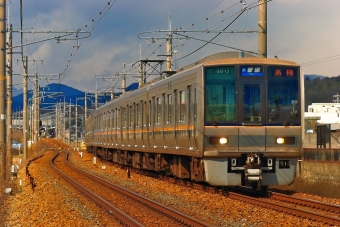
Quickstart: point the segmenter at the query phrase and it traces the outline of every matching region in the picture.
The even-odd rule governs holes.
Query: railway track
[[[207,191],[213,193],[223,194],[228,197],[234,199],[240,200],[250,204],[267,208],[293,215],[298,217],[307,218],[311,220],[316,221],[330,225],[336,226],[340,226],[340,218],[334,214],[340,215],[340,206],[332,204],[324,203],[312,200],[309,200],[272,192],[268,192],[269,198],[259,197],[261,198],[256,198],[235,192],[227,191],[226,190],[198,184],[185,182],[171,178],[161,177],[162,178],[173,183],[179,184],[201,190]],[[296,204],[301,205],[298,207],[293,207],[292,204]],[[277,203],[278,200],[283,202]],[[314,211],[311,210],[312,207]]]
[[[334,213],[340,215],[340,206],[338,205],[326,203],[324,203],[312,200],[294,197],[279,193],[273,192],[269,192],[270,199],[271,198],[281,201],[288,202],[295,204],[301,205],[309,207],[313,207],[318,209],[323,210]]]
[[[66,160],[62,160],[56,155],[51,162],[51,163],[57,170],[64,179],[66,175],[63,171],[69,173],[72,169],[72,178],[67,177],[67,181],[78,189],[83,193],[101,206],[103,207],[117,219],[121,220],[121,223],[128,226],[151,226],[149,222],[157,222],[157,225],[162,226],[211,226],[208,224],[200,221],[157,203],[135,193],[110,183],[102,179],[75,167]],[[86,179],[86,182],[83,180],[79,183],[72,179],[76,175],[76,180],[82,179]],[[132,218],[127,216],[134,216],[134,220],[127,220]],[[62,167],[64,161],[67,166],[68,171],[64,165]],[[120,211],[117,207],[118,207],[125,212]],[[95,191],[96,195],[90,191]],[[130,206],[127,209],[127,204]]]
[[[223,188],[216,188],[205,185],[195,184],[191,182],[187,182],[176,179],[171,178],[167,178],[166,181],[177,184],[214,193],[222,194],[231,198],[261,207],[268,208],[268,209],[293,215],[294,216],[299,217],[328,225],[340,226],[339,213],[339,206],[330,204],[323,203],[316,201],[303,199],[272,192],[269,191],[268,198],[264,198],[263,196],[259,198],[254,198],[254,196],[249,196],[242,194],[224,190]],[[147,175],[144,171],[143,175]],[[163,180],[165,180],[163,176]]]
[[[171,183],[189,187],[209,192],[214,193],[222,194],[230,198],[240,200],[252,204],[285,213],[323,223],[330,225],[336,226],[340,226],[340,207],[339,205],[324,203],[318,201],[305,199],[274,192],[268,192],[267,197],[269,198],[265,198],[263,192],[254,193],[251,189],[250,193],[255,196],[250,196],[243,194],[248,192],[242,188],[242,193],[226,190],[223,188],[216,188],[209,186],[167,177],[161,176],[160,175],[147,172],[142,172],[142,174],[152,177],[171,182]],[[136,173],[140,173],[138,170]],[[277,203],[278,200],[281,203]],[[253,198],[256,197],[261,197],[259,198]]]
[[[338,205],[326,203],[321,202],[303,198],[300,198],[283,194],[274,192],[269,192],[268,195],[271,199],[275,199],[275,200],[292,204],[300,206],[309,207],[315,209],[319,212],[321,211],[325,213],[331,213],[333,217],[340,218],[340,206]]]
[[[252,204],[257,205],[271,209],[281,212],[287,213],[298,217],[307,218],[311,220],[335,226],[340,226],[340,218],[336,217],[326,214],[322,214],[316,211],[311,211],[305,208],[296,208],[288,204],[278,203],[276,201],[260,199],[247,196],[232,192],[229,192],[229,197],[246,202]],[[336,206],[331,206],[330,204],[326,204],[315,201],[308,201],[308,206],[315,207],[331,207],[336,208]],[[307,201],[303,202],[304,199],[292,197],[288,198],[292,203],[296,204],[298,203],[303,204],[303,203],[307,205]],[[276,198],[287,198],[287,196],[283,195],[277,193]]]
[[[203,186],[199,184],[189,184],[185,182],[181,182],[180,184],[198,189],[215,193],[223,194],[228,197],[234,199],[240,200],[250,204],[267,208],[293,215],[298,217],[307,218],[311,220],[335,226],[340,226],[340,218],[335,215],[340,215],[340,206],[332,204],[324,203],[312,200],[309,200],[272,192],[268,192],[269,199],[261,197],[262,198],[256,198],[235,192],[227,191],[223,189],[219,189],[208,186]],[[290,204],[296,204],[301,205],[298,207],[294,207]],[[180,181],[177,180],[172,180],[175,183]],[[281,201],[281,203],[277,203],[277,201]],[[313,208],[313,212],[310,208]]]
[[[253,193],[256,197],[260,196],[260,198],[254,198],[254,196],[250,196],[244,195],[245,191],[242,192],[243,194],[236,192],[228,191],[223,188],[215,188],[210,186],[198,184],[177,179],[161,176],[152,173],[144,172],[143,171],[143,175],[145,175],[167,181],[176,184],[209,192],[214,193],[222,194],[230,198],[239,200],[247,203],[282,212],[296,216],[327,224],[329,225],[340,226],[340,206],[332,204],[324,203],[317,201],[311,200],[290,196],[284,194],[272,192],[268,192],[268,198],[263,197],[264,194],[262,192],[258,193]],[[277,201],[281,201],[281,203],[277,203]],[[140,173],[138,170],[136,173]]]

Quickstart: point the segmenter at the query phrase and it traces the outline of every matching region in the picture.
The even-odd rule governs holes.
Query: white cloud
[[[154,59],[165,53],[165,46],[158,47],[157,42],[147,47],[145,40],[137,38],[137,34],[141,32],[161,29],[165,30],[168,26],[167,15],[171,11],[172,28],[188,27],[202,19],[201,23],[195,24],[194,29],[198,30],[205,29],[223,20],[224,24],[214,29],[221,30],[231,21],[226,20],[229,16],[239,11],[242,7],[239,0],[226,1],[214,0],[208,1],[204,4],[203,0],[188,1],[187,5],[183,0],[165,1],[117,1],[106,15],[97,15],[108,2],[103,0],[99,1],[52,1],[48,4],[44,2],[38,2],[40,7],[36,7],[33,3],[28,6],[29,11],[24,22],[25,27],[33,27],[37,30],[67,31],[83,27],[94,19],[94,23],[90,23],[87,30],[92,32],[91,37],[83,43],[70,64],[65,82],[77,88],[90,90],[94,88],[95,81],[94,76],[106,72],[115,72],[123,69],[121,64],[139,60],[139,45],[142,44],[142,57]],[[276,55],[280,58],[303,63],[340,54],[338,37],[340,37],[340,28],[337,24],[340,18],[338,11],[340,7],[340,1],[328,0],[321,1],[313,0],[276,0],[268,3],[268,58]],[[28,46],[29,54],[33,53],[32,57],[44,60],[44,69],[38,69],[47,73],[61,73],[66,67],[74,49],[72,45],[66,43],[56,44],[55,40]],[[257,51],[257,34],[222,34],[213,41],[229,46],[252,51]],[[339,59],[325,63],[303,67],[305,72],[331,76],[340,75]],[[257,9],[255,8],[240,17],[230,28],[236,30],[257,30]],[[207,46],[179,62],[178,66],[182,66],[217,52],[231,50],[212,45]],[[179,57],[187,55],[205,43],[196,41],[188,45],[175,47],[179,52]],[[36,40],[54,36],[50,34],[40,35],[34,34]],[[27,39],[33,40],[32,34],[24,34]],[[156,33],[149,36],[164,36],[164,33]],[[232,10],[226,10],[232,4],[237,4]],[[74,44],[74,40],[67,40],[68,43]],[[99,22],[93,31],[91,27]],[[209,40],[213,35],[203,37]],[[18,22],[18,18],[10,20]],[[15,42],[19,42],[17,34]],[[180,42],[175,39],[174,44]],[[30,70],[35,69],[31,65]],[[248,6],[252,3],[247,1]],[[21,72],[20,66],[17,71]],[[221,15],[221,10],[225,10]]]

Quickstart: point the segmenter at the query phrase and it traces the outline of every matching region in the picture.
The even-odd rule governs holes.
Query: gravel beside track
[[[216,226],[327,226],[320,223],[267,209],[237,201],[218,194],[214,194],[176,185],[163,181],[147,177],[131,172],[129,179],[126,170],[110,165],[103,164],[97,158],[97,164],[93,165],[93,156],[84,151],[82,159],[79,154],[72,150],[69,158],[70,162],[76,165],[119,185],[141,194],[164,205]],[[5,226],[11,227],[14,226],[120,226],[119,223],[115,223],[111,216],[80,194],[73,188],[63,181],[50,169],[49,164],[52,157],[55,152],[47,151],[43,157],[32,162],[29,168],[30,174],[34,177],[37,186],[33,192],[25,173],[25,166],[22,166],[18,174],[18,178],[23,180],[22,191],[19,191],[18,179],[13,180],[14,190],[13,195],[8,197],[5,203],[5,207],[7,214],[5,222]],[[339,200],[329,200],[320,197],[319,200],[338,204]],[[309,199],[315,199],[315,197],[308,195]],[[142,210],[139,215],[144,215]],[[107,169],[102,169],[104,165]]]
[[[97,226],[120,226],[112,218],[109,214],[102,210],[94,203],[88,200],[75,189],[69,185],[63,180],[50,168],[49,163],[56,152],[47,151],[44,156],[32,162],[29,168],[29,173],[34,177],[36,185],[34,192],[28,179],[25,175],[25,165],[22,166],[18,174],[18,178],[13,181],[14,196],[9,196],[5,202],[6,214],[6,221],[4,226],[8,227],[21,226]],[[19,179],[22,179],[22,190],[20,190]]]
[[[97,164],[93,165],[93,156],[83,151],[83,159],[78,154],[72,153],[69,158],[70,162],[81,168],[84,168],[97,175],[100,175],[107,180],[127,188],[165,205],[206,222],[216,226],[323,226],[322,224],[305,219],[296,217],[289,215],[258,207],[235,200],[227,198],[221,195],[204,192],[190,188],[176,185],[163,181],[143,176],[138,174],[132,173],[129,179],[125,170],[113,166],[102,164],[97,160]],[[107,168],[105,170],[101,169],[103,165]]]

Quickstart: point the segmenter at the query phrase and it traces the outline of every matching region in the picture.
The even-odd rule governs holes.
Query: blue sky
[[[49,38],[51,40],[25,46],[29,60],[29,74],[56,75],[65,72],[66,77],[60,82],[81,90],[94,91],[97,82],[98,88],[113,87],[118,90],[120,86],[120,81],[110,81],[96,80],[94,75],[102,75],[107,73],[128,72],[137,73],[130,64],[139,61],[141,44],[142,59],[158,59],[165,55],[164,32],[156,32],[143,35],[155,38],[155,44],[148,40],[138,38],[138,33],[143,32],[168,29],[168,14],[171,14],[171,29],[182,29],[198,31],[209,29],[214,30],[223,30],[239,13],[243,6],[240,0],[139,0],[84,0],[80,1],[70,0],[55,0],[43,1],[23,1],[23,23],[24,31],[35,31],[36,33],[25,33],[24,38],[28,43]],[[282,59],[290,60],[302,64],[305,74],[317,74],[327,76],[335,76],[340,75],[340,26],[338,26],[340,1],[336,0],[273,0],[268,3],[268,57],[272,59],[275,55]],[[243,34],[235,34],[225,33],[218,36],[214,41],[219,44],[235,48],[257,52],[257,33]],[[257,31],[257,7],[253,7],[257,1],[245,0],[246,4],[250,9],[244,12],[227,30],[240,31]],[[192,54],[178,61],[175,66],[180,67],[198,60],[208,55],[224,51],[233,51],[228,48],[210,44]],[[91,32],[91,36],[86,39],[79,40],[78,44],[73,40],[66,40],[58,43],[52,38],[62,34],[44,34],[37,31],[74,31],[78,29]],[[196,40],[176,39],[174,43],[174,48],[177,52],[177,58],[181,58],[201,47],[205,43]],[[18,1],[6,1],[10,8],[7,14],[16,31],[20,26],[20,10]],[[22,74],[22,67],[20,63],[20,55],[16,54],[13,61],[14,73]],[[209,40],[215,34],[199,33],[189,33],[199,38]],[[14,76],[13,80],[16,88],[22,88],[22,76]],[[13,33],[13,46],[20,46],[20,41],[19,33]],[[52,80],[40,80],[41,86],[59,81],[57,76]],[[102,11],[107,6],[110,1],[110,9]],[[135,79],[130,77],[128,83]],[[75,38],[73,34],[68,38]],[[31,82],[28,87],[33,87]],[[79,49],[75,47],[80,44]]]

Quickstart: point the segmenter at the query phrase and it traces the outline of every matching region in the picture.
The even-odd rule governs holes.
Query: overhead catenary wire
[[[209,30],[216,29],[222,26],[224,31],[226,30],[235,19],[235,15],[239,17],[240,11],[226,18],[224,18],[220,21],[216,23],[211,23],[210,27],[200,33],[196,32],[198,34],[192,35],[188,35],[187,39],[183,38],[182,41],[176,41],[177,43],[172,47],[175,49],[180,49],[182,54],[184,49],[182,48],[186,45],[192,42],[197,41],[205,42],[205,44],[198,49],[196,49],[188,55],[176,59],[173,61],[177,61],[196,52],[200,49],[209,44],[214,44],[213,40],[222,33],[218,33],[217,35],[206,40],[202,39],[202,37],[213,33],[209,33]],[[188,17],[176,28],[178,32],[187,28],[189,28],[185,30],[189,30],[198,25],[203,23],[207,20],[210,20],[220,15],[227,15],[228,10],[232,9],[237,6],[240,2],[235,2],[229,6],[218,12],[214,12],[223,1],[219,1],[216,5],[212,6],[212,10],[200,17],[200,19],[193,23],[188,23],[188,25],[183,25],[188,19],[192,18],[194,14],[198,12],[198,9],[202,7],[207,1],[202,1],[194,10],[193,8],[193,13],[188,12]],[[143,59],[150,59],[159,58],[155,55],[158,53],[164,53],[162,49],[164,42],[163,40],[158,40],[153,35],[156,44],[158,44],[154,50],[150,52],[147,56],[143,57]],[[243,13],[259,6],[258,1],[254,1],[240,12]],[[256,52],[252,51],[243,50],[240,48],[224,45],[224,47],[241,51],[257,54]],[[152,43],[149,39],[148,45],[144,46],[143,51],[144,56],[145,51],[150,49]],[[137,51],[133,56],[134,58],[130,62],[138,61],[137,58]],[[134,65],[130,70],[130,72],[137,70],[138,65]],[[182,6],[177,8],[173,13],[184,5],[190,1],[186,1]],[[245,23],[244,30],[245,30],[247,26],[248,16]],[[163,25],[166,19],[160,24]],[[273,0],[269,0],[265,3],[272,1]],[[241,1],[242,4],[246,2]],[[226,24],[229,20],[229,22],[226,26]]]
[[[222,0],[208,13],[204,15],[201,19],[196,22],[186,26],[184,27],[189,27],[193,25],[193,24],[196,25],[205,21],[208,15],[215,9],[224,1]],[[158,50],[162,53],[161,47],[162,47],[165,42],[163,41],[159,41],[158,39],[158,45],[156,49],[145,58],[147,59],[149,59],[153,56],[152,55],[156,54],[157,49]],[[223,14],[228,10],[234,7],[240,3],[236,3],[228,7],[217,13],[216,13],[209,17],[210,18],[215,17],[218,15]],[[178,48],[180,46],[186,45],[184,44],[186,43],[182,43],[175,46],[174,47],[174,48]],[[201,8],[202,6],[206,1],[205,1],[197,8]],[[177,29],[178,30],[183,29],[182,27],[178,26]],[[180,7],[173,11],[173,12],[177,11]],[[185,21],[180,24],[183,25],[187,19]],[[195,9],[195,11],[196,13],[198,9]],[[191,40],[190,40],[189,43],[193,41]],[[184,3],[181,7],[184,5],[185,5]],[[201,34],[205,34],[207,33],[203,33]],[[145,51],[147,48],[144,49],[144,50]],[[193,15],[194,13],[190,14]],[[161,24],[164,24],[164,20],[163,23]],[[149,48],[149,45],[148,46]]]
[[[320,59],[307,62],[300,64],[303,66],[308,66],[318,64],[327,62],[336,60],[340,59],[340,54],[338,55],[336,55]]]
[[[201,49],[207,45],[211,42],[222,33],[220,32],[211,39],[200,47],[188,54],[178,59],[179,60],[183,59],[183,58],[187,57]],[[236,16],[235,19],[230,22],[223,30],[224,31],[232,24],[244,13],[246,9],[241,9],[243,10],[239,13],[240,14]]]

